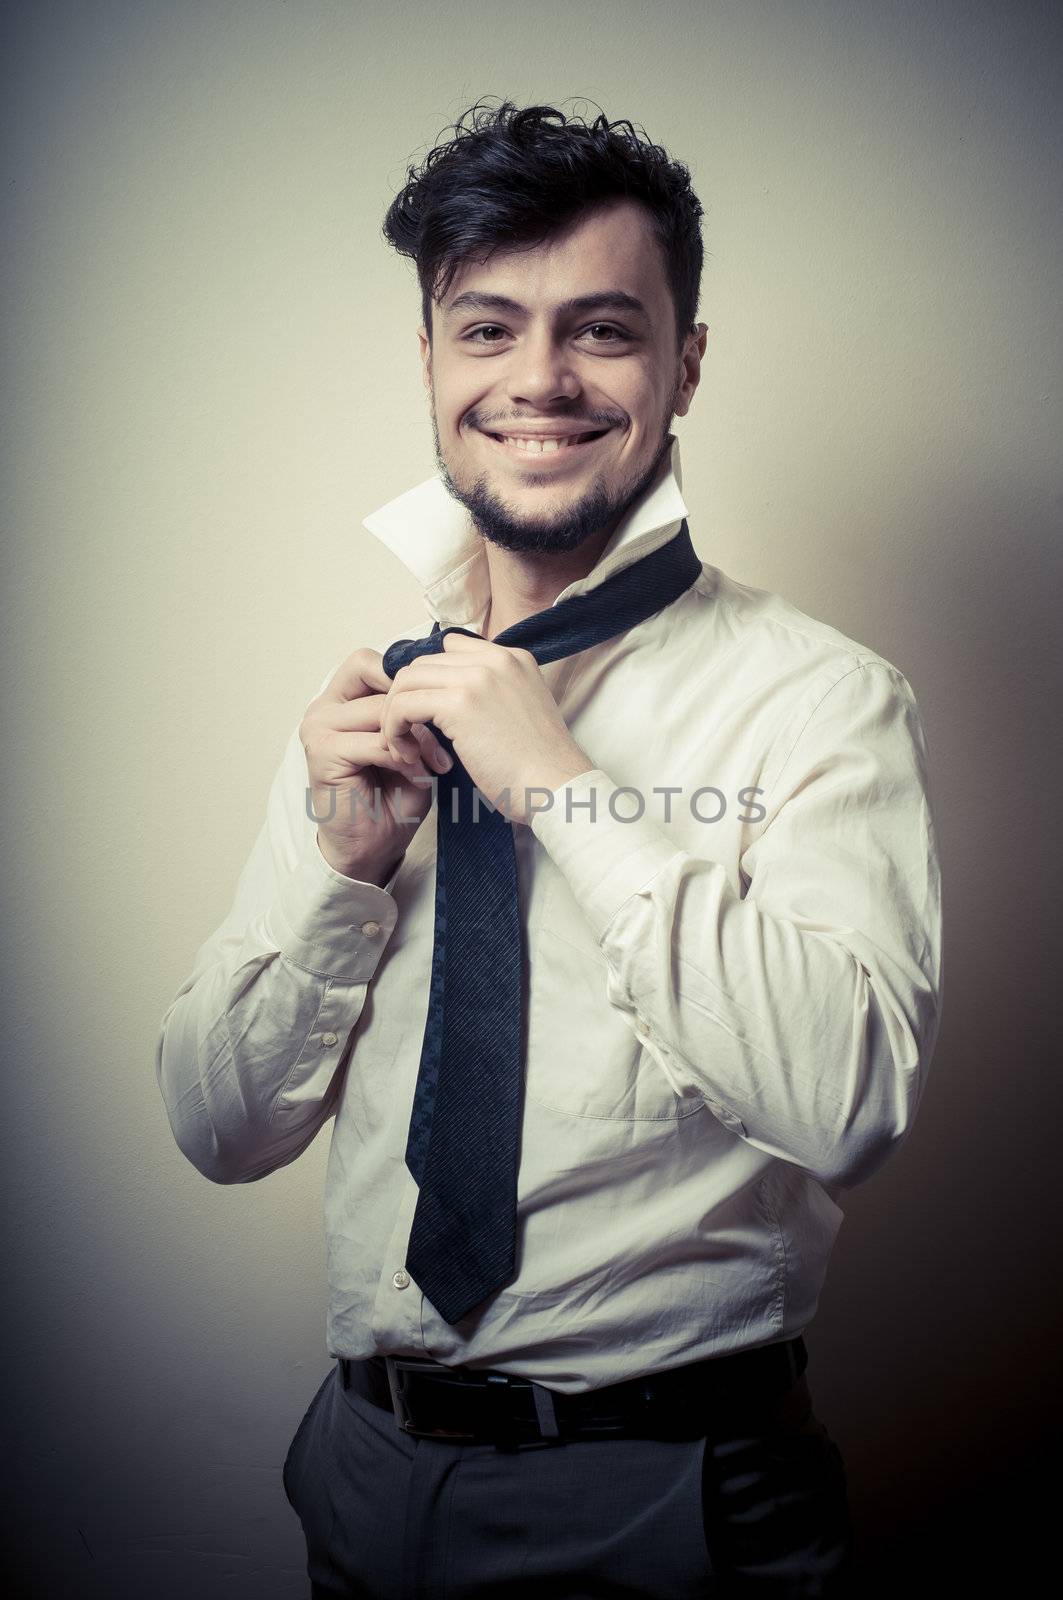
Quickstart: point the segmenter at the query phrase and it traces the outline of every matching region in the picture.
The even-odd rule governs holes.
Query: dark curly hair
[[[424,324],[431,339],[431,302],[442,302],[462,262],[500,247],[529,246],[543,242],[593,203],[618,198],[636,200],[646,208],[663,251],[675,312],[678,348],[692,329],[697,312],[703,257],[700,223],[703,209],[691,186],[689,170],[625,119],[610,123],[602,112],[591,124],[549,106],[519,107],[505,100],[495,110],[481,99],[452,124],[453,137],[437,144],[417,167],[408,167],[406,184],[388,208],[383,227],[384,238],[397,252],[414,259],[421,288]]]

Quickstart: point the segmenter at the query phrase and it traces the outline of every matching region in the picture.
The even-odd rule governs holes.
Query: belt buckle
[[[408,1392],[402,1381],[401,1373],[423,1374],[428,1366],[438,1372],[438,1365],[411,1358],[384,1356],[394,1413],[399,1426],[409,1434],[419,1437],[446,1439],[454,1442],[483,1443],[520,1437],[526,1430],[521,1426],[502,1428],[495,1432],[478,1432],[421,1427],[410,1406]],[[552,1391],[527,1379],[534,1403],[535,1416],[528,1424],[536,1430],[527,1434],[532,1439],[554,1440],[561,1437]],[[497,1376],[493,1381],[503,1384],[503,1380]],[[492,1387],[490,1378],[487,1387]]]
[[[446,1439],[455,1442],[476,1442],[476,1434],[453,1430],[420,1428],[411,1410],[399,1374],[405,1371],[413,1373],[424,1372],[426,1363],[415,1360],[384,1356],[394,1412],[399,1427],[410,1434],[421,1437]]]

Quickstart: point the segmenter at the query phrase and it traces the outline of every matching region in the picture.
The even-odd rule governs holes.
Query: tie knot
[[[393,678],[400,669],[419,657],[434,653],[442,653],[444,636],[448,633],[461,633],[474,638],[481,637],[471,630],[454,625],[441,629],[437,622],[429,635],[419,639],[401,639],[390,645],[382,657],[382,668],[389,678]]]
[[[417,657],[427,652],[422,648],[428,641],[402,639],[391,644],[382,656],[382,667],[389,679],[393,679],[399,670]]]

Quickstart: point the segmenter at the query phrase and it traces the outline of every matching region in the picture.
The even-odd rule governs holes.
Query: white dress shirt
[[[910,684],[890,662],[783,600],[706,564],[681,598],[626,633],[541,669],[574,738],[597,765],[557,790],[528,826],[513,822],[523,927],[526,1054],[514,1279],[454,1327],[444,1322],[403,1267],[418,1189],[403,1160],[427,1011],[433,939],[436,819],[434,804],[385,888],[344,877],[323,859],[308,806],[305,756],[293,729],[229,915],[203,946],[162,1020],[157,1076],[177,1144],[199,1171],[218,1183],[251,1182],[294,1160],[334,1115],[324,1201],[329,1287],[329,1355],[405,1354],[504,1370],[568,1393],[798,1335],[812,1320],[842,1214],[840,1193],[873,1175],[913,1125],[938,1028],[942,969],[940,883],[923,732]],[[490,599],[486,554],[464,511],[435,476],[367,518],[365,524],[418,577],[430,617],[482,632]],[[686,514],[676,440],[654,484],[621,522],[592,571],[560,592],[557,600],[588,590],[674,536]],[[374,649],[430,631],[423,617],[375,642]]]

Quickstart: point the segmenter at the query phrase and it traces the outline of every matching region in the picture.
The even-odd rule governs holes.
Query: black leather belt
[[[698,1439],[734,1418],[752,1418],[778,1404],[804,1374],[808,1357],[802,1335],[792,1339],[714,1358],[575,1394],[560,1393],[526,1378],[491,1370],[445,1365],[421,1358],[377,1356],[362,1360],[338,1358],[340,1383],[394,1416],[402,1430],[417,1437],[463,1442],[518,1443],[529,1441],[630,1437]]]

